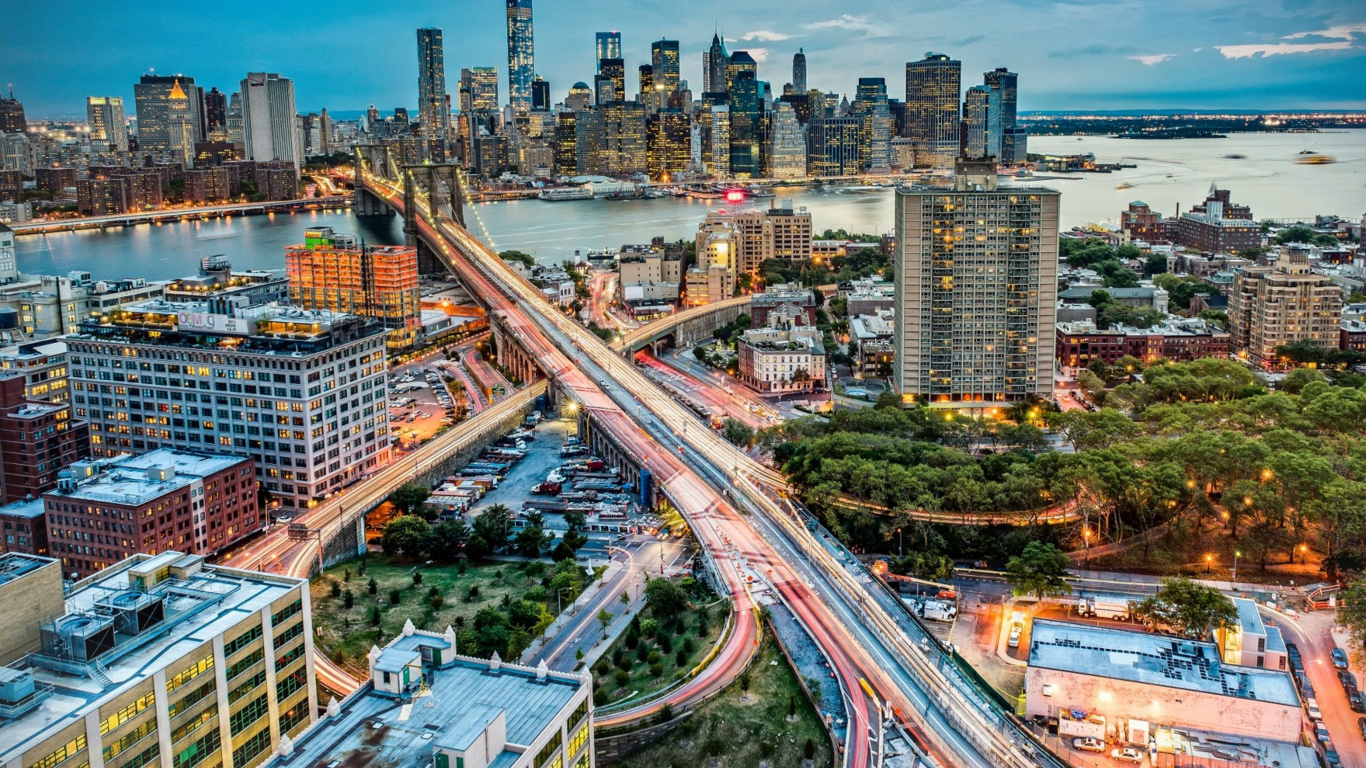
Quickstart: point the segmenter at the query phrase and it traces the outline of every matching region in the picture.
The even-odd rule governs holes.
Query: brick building
[[[1122,231],[1128,233],[1132,240],[1146,242],[1150,244],[1163,243],[1167,242],[1167,234],[1162,222],[1163,218],[1161,214],[1152,210],[1147,203],[1140,201],[1132,201],[1126,210],[1121,212],[1120,225]]]
[[[1226,358],[1230,351],[1229,334],[1215,329],[1198,319],[1175,319],[1164,324],[1144,329],[1125,326],[1119,326],[1101,331],[1091,322],[1058,323],[1056,334],[1056,355],[1060,366],[1071,368],[1083,368],[1096,361],[1112,364],[1127,355],[1148,363],[1159,359],[1186,361],[1211,357]]]
[[[1342,291],[1329,277],[1311,272],[1304,251],[1291,250],[1276,266],[1249,266],[1236,270],[1234,285],[1229,294],[1228,314],[1232,345],[1239,353],[1268,368],[1276,364],[1275,347],[1298,341],[1308,341],[1327,348],[1339,347],[1342,300]]]
[[[1260,246],[1262,239],[1261,230],[1254,221],[1249,206],[1231,203],[1229,190],[1219,190],[1212,184],[1208,198],[1176,219],[1173,240],[1176,244],[1204,252],[1237,254]]]
[[[59,470],[90,455],[89,427],[87,422],[73,418],[70,404],[47,402],[26,397],[26,378],[22,373],[0,378],[0,455],[3,504],[38,495],[56,485]]]

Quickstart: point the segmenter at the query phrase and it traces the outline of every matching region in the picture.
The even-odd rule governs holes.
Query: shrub
[[[682,648],[687,654],[691,655],[695,650],[695,644],[691,637],[685,637],[682,644]]]
[[[348,589],[343,594],[343,600],[344,608],[349,610],[354,606],[354,598],[352,592]]]
[[[640,623],[640,629],[641,633],[647,636],[653,636],[657,634],[659,629],[659,622],[653,618],[649,618]]]
[[[370,622],[372,626],[380,626],[380,612],[378,606],[373,606],[370,618]]]
[[[372,577],[368,583],[368,593],[372,595],[377,594],[378,588],[378,584],[376,580]]]
[[[663,665],[657,662],[649,665],[649,674],[655,678],[659,678],[663,672]]]
[[[658,663],[662,658],[661,654],[657,651],[650,651],[646,658],[646,661],[651,664]]]
[[[671,641],[669,635],[660,635],[658,639],[660,651],[664,654],[671,653],[673,650]]]
[[[336,598],[341,596],[341,582],[332,581],[330,587],[330,591],[331,597]]]
[[[613,673],[613,680],[618,688],[623,687],[630,681],[630,673],[624,670],[618,670]]]
[[[477,600],[479,596],[479,587],[476,585],[472,585],[467,589],[466,600],[472,602]]]
[[[636,656],[639,661],[645,662],[651,652],[648,645],[641,643],[636,650]]]
[[[675,666],[681,668],[687,664],[689,655],[681,646],[675,654]]]
[[[810,738],[807,738],[803,747],[803,753],[806,760],[814,759],[816,750],[814,741]]]
[[[396,605],[400,603],[401,597],[401,591],[395,588],[390,590],[389,597],[389,601],[391,605]]]
[[[412,577],[412,581],[414,586],[421,586],[423,577],[420,571],[414,571]]]
[[[435,597],[439,595],[439,591],[437,587],[433,585],[428,591],[428,597]]]
[[[437,595],[428,599],[433,609],[439,611],[444,604],[444,597]]]

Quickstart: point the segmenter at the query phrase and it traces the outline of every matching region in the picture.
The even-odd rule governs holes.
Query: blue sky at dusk
[[[980,82],[980,72],[1003,65],[1019,73],[1021,110],[1161,108],[1366,109],[1366,5],[1359,0],[1061,0],[844,0],[785,0],[780,3],[695,2],[687,0],[537,0],[534,19],[537,71],[551,82],[555,102],[576,80],[591,81],[595,31],[620,30],[630,90],[635,91],[635,67],[648,61],[650,41],[664,37],[680,40],[684,78],[701,91],[701,54],[718,26],[730,50],[747,49],[759,63],[759,75],[778,91],[791,77],[791,54],[806,49],[810,87],[850,94],[858,76],[886,76],[891,97],[904,97],[904,64],[933,49],[963,61],[964,87]],[[123,95],[132,114],[132,84],[146,71],[191,74],[198,84],[231,92],[247,71],[276,71],[295,80],[299,111],[363,109],[372,103],[384,110],[416,104],[416,27],[444,28],[448,89],[454,93],[461,66],[498,66],[506,100],[506,42],[502,0],[177,3],[79,0],[71,3],[8,3],[0,13],[0,84],[10,83],[32,117],[83,115],[86,95]]]

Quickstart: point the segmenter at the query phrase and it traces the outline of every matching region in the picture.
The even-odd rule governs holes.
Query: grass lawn
[[[598,707],[628,699],[642,702],[652,693],[668,686],[681,679],[707,655],[716,643],[730,609],[726,601],[714,600],[686,613],[675,624],[661,623],[654,619],[648,606],[636,618],[640,631],[634,634],[629,627],[594,666],[595,702]],[[705,633],[699,632],[699,617],[706,610]],[[652,625],[658,626],[657,631],[649,632]]]
[[[620,768],[692,768],[768,766],[814,767],[832,765],[832,749],[818,715],[806,700],[795,675],[780,652],[774,639],[766,632],[758,657],[746,675],[732,684],[717,698],[705,704],[668,735],[619,763]],[[812,759],[805,759],[807,740],[813,744]],[[795,703],[795,718],[788,720],[790,703]],[[743,690],[745,677],[748,681],[748,691]]]
[[[501,606],[504,596],[514,600],[542,582],[540,576],[528,576],[513,563],[490,563],[471,566],[463,576],[456,565],[417,565],[423,581],[415,587],[412,574],[415,564],[372,553],[365,558],[364,576],[360,574],[360,557],[329,568],[322,577],[313,579],[311,591],[318,652],[340,664],[365,671],[365,657],[372,644],[381,646],[400,633],[406,620],[411,619],[417,628],[440,632],[449,624],[458,630],[468,624],[480,608]],[[380,626],[371,625],[373,608],[379,607]],[[347,610],[344,595],[350,590],[354,606]],[[390,605],[391,590],[398,590],[399,603]],[[369,581],[373,578],[377,585],[374,595],[369,592]],[[441,601],[428,596],[434,586]],[[334,584],[341,589],[341,596],[333,596]],[[478,588],[475,598],[469,595],[471,588]]]

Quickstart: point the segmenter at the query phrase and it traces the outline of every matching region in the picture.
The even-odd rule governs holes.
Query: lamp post
[[[1211,554],[1206,554],[1205,559],[1205,570],[1206,574],[1210,573],[1210,570],[1213,557]]]
[[[1236,581],[1237,563],[1238,559],[1241,555],[1240,551],[1235,550],[1235,554],[1233,567],[1231,573],[1231,581]]]
[[[557,615],[563,613],[562,602],[562,593],[567,590],[572,590],[574,587],[564,587],[557,590]]]

